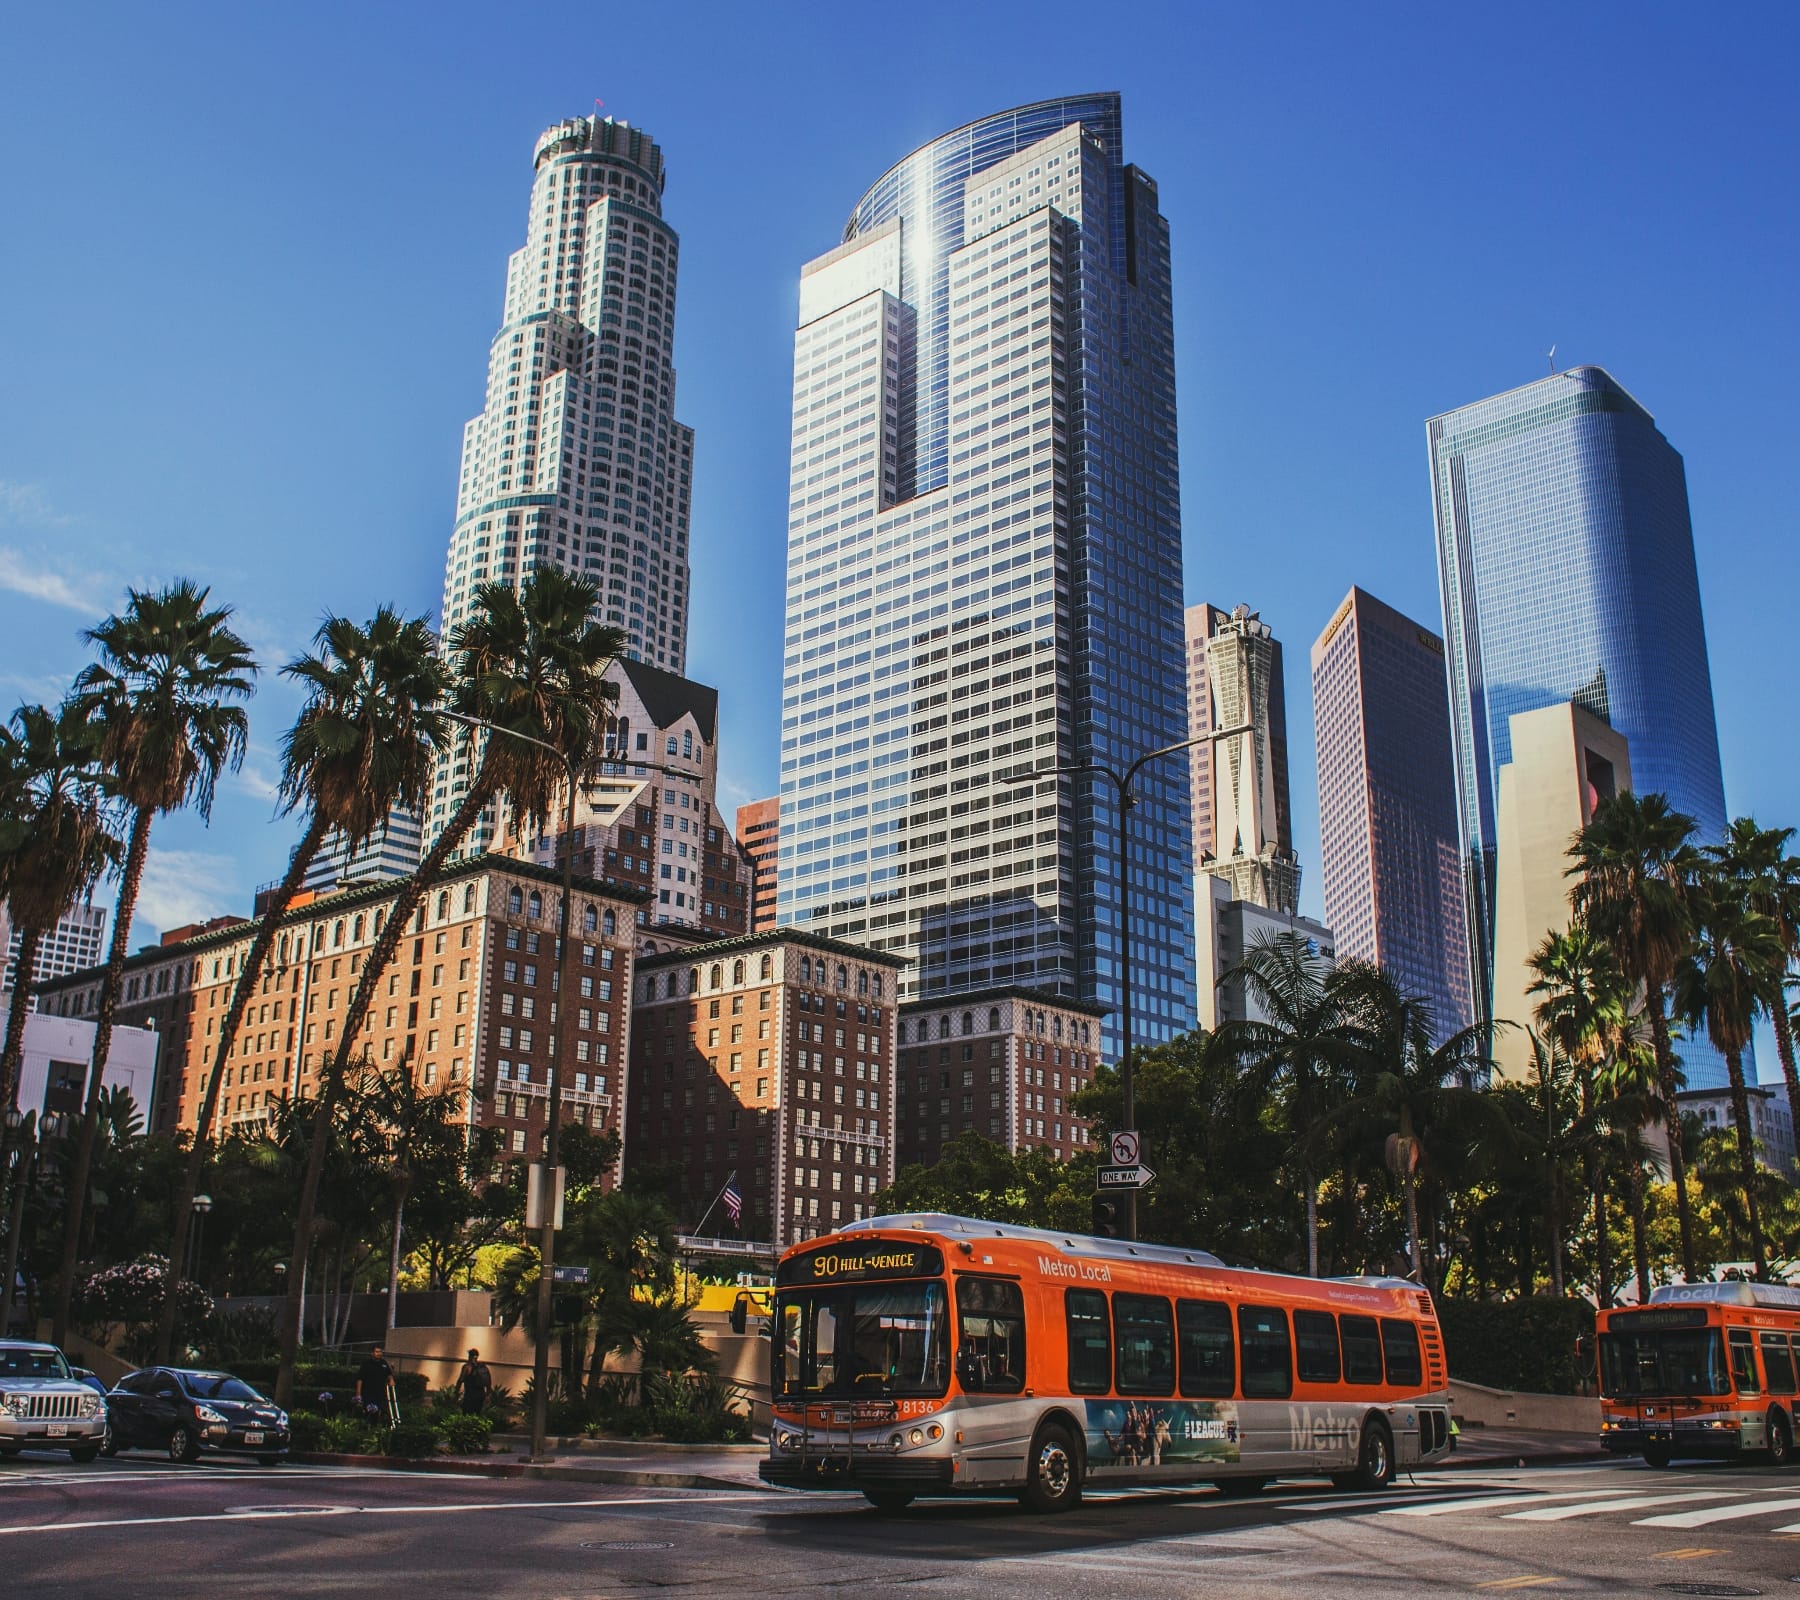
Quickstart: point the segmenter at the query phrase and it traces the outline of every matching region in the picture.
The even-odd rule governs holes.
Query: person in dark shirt
[[[462,1411],[466,1414],[479,1414],[483,1412],[493,1388],[493,1382],[490,1370],[480,1358],[478,1349],[470,1348],[467,1360],[459,1373],[456,1386],[459,1392]]]
[[[385,1413],[390,1409],[393,1368],[384,1358],[382,1346],[376,1345],[358,1369],[354,1391],[357,1404],[364,1412]]]

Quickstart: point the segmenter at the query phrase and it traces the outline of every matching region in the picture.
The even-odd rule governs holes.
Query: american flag
[[[732,1225],[740,1223],[743,1207],[743,1197],[734,1179],[728,1181],[722,1193],[722,1202]]]

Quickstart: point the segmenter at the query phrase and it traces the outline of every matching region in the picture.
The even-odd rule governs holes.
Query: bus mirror
[[[749,1296],[740,1293],[736,1298],[730,1312],[730,1326],[733,1333],[741,1335],[747,1331],[747,1315],[749,1303]]]

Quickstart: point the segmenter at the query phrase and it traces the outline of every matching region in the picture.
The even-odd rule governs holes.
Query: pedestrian
[[[394,1421],[393,1368],[384,1358],[383,1349],[379,1344],[374,1347],[358,1369],[354,1393],[356,1404],[366,1414],[380,1416],[385,1412]]]
[[[462,1413],[475,1415],[483,1412],[493,1389],[493,1380],[490,1370],[480,1358],[478,1349],[470,1347],[466,1361],[460,1371],[456,1386],[460,1396]]]

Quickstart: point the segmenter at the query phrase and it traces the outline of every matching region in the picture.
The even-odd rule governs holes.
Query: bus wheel
[[[1268,1479],[1261,1477],[1232,1477],[1216,1480],[1214,1485],[1223,1498],[1251,1498],[1261,1493],[1266,1485]]]
[[[1359,1445],[1357,1467],[1345,1486],[1365,1491],[1386,1490],[1396,1477],[1392,1436],[1387,1423],[1379,1418],[1372,1418],[1364,1424]]]
[[[1646,1465],[1654,1469],[1662,1469],[1668,1467],[1673,1456],[1667,1447],[1652,1445],[1644,1447],[1643,1456]]]
[[[1081,1500],[1080,1461],[1074,1441],[1062,1425],[1050,1423],[1040,1428],[1033,1441],[1027,1463],[1027,1482],[1019,1498],[1028,1510],[1038,1513],[1058,1512],[1074,1508]]]
[[[902,1490],[881,1490],[865,1489],[864,1494],[866,1499],[877,1512],[884,1515],[898,1514],[910,1506],[915,1498],[914,1492]]]
[[[1791,1464],[1793,1457],[1793,1443],[1790,1425],[1780,1409],[1771,1407],[1766,1424],[1767,1453],[1770,1465],[1777,1468],[1784,1468]]]

